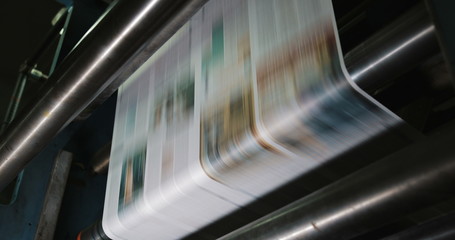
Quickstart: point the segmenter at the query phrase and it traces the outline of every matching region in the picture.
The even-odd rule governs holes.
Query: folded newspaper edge
[[[345,70],[336,29],[331,0],[291,0],[287,1],[269,0],[211,0],[198,12],[119,88],[103,220],[103,227],[109,237],[116,239],[175,239],[183,237],[232,212],[241,208],[276,188],[315,168],[364,141],[383,132],[400,123],[400,119],[358,88],[350,79]]]

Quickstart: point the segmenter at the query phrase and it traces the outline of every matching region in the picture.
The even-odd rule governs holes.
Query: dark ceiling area
[[[45,82],[45,78],[38,78],[29,73],[31,69],[36,69],[46,76],[50,75],[52,64],[58,65],[105,10],[109,1],[93,0],[39,0],[33,1],[29,0],[19,1],[8,0],[0,3],[0,28],[4,34],[0,41],[0,119],[3,125],[7,126],[9,121],[5,117],[12,99],[19,103],[17,114],[20,114],[22,109],[39,96],[40,89],[45,85],[51,85],[52,81]],[[20,69],[24,70],[23,65],[27,62],[25,87],[20,100],[14,94],[14,89],[19,77]],[[64,35],[61,29],[67,23]],[[68,8],[73,8],[69,14]],[[12,111],[9,111],[10,117]]]
[[[0,28],[2,32],[2,38],[0,38],[0,119],[3,121],[7,106],[12,94],[15,83],[17,79],[20,65],[27,59],[38,46],[52,26],[51,21],[61,8],[65,7],[63,4],[54,0],[23,0],[21,1],[11,0],[0,1]]]

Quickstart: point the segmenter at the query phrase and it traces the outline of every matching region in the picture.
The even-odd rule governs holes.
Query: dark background
[[[0,118],[2,122],[17,78],[20,65],[26,60],[43,39],[52,26],[51,21],[60,9],[65,6],[63,3],[52,0],[4,0],[0,2],[0,29],[1,33],[0,44]],[[27,90],[26,96],[32,94]]]

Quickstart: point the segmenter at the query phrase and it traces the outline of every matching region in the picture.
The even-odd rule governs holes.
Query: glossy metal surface
[[[418,225],[404,231],[388,237],[387,237],[382,240],[423,240],[427,239],[436,240],[451,240],[455,239],[455,212],[447,215],[429,221]]]
[[[128,62],[122,69],[121,73],[117,76],[115,76],[113,81],[80,113],[76,120],[84,120],[86,119],[117,90],[124,81],[149,59],[152,54],[165,42],[172,36],[174,32],[190,18],[207,0],[188,0],[184,1],[181,0],[175,1],[178,6],[177,2],[190,2],[190,3],[180,11],[175,13],[173,19],[168,19],[169,23],[165,27],[159,35],[154,36],[146,41],[143,45],[140,52],[139,52],[132,58]]]
[[[420,4],[363,43],[358,46],[345,55],[345,63],[353,81],[363,89],[368,92],[373,92],[379,88],[385,86],[388,81],[392,81],[398,76],[413,68],[424,60],[435,55],[440,51],[438,45],[435,28],[429,16],[428,12],[422,4]]]
[[[122,67],[134,57],[146,47],[152,52],[159,48],[205,1],[201,0],[178,0],[174,1],[156,0],[133,0],[129,1],[120,1],[98,22],[58,68],[51,77],[56,83],[52,88],[43,92],[42,97],[33,107],[25,110],[22,116],[12,123],[5,133],[1,136],[0,147],[0,190],[4,188],[37,153],[63,128],[70,122],[99,94],[105,90],[123,71]]]
[[[81,240],[110,240],[110,239],[103,230],[101,221],[102,220],[98,221],[86,229],[80,232],[78,236],[78,239]]]
[[[432,137],[394,154],[312,194],[225,236],[221,239],[279,239],[283,240],[298,239],[350,239],[393,220],[398,217],[434,203],[454,197],[455,193],[453,186],[455,179],[455,153],[452,146],[455,141],[455,128],[437,136]]]
[[[91,172],[94,174],[106,174],[108,170],[110,158],[111,147],[111,143],[108,143],[102,147],[96,152],[91,160],[90,164]]]

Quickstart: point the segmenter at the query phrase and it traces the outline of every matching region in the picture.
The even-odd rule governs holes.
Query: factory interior
[[[22,240],[195,239],[331,239],[376,240],[455,239],[455,1],[446,0],[136,0],[6,0],[0,3],[0,121],[0,239]],[[255,23],[253,8],[261,9],[276,17],[292,3],[296,6],[322,6],[320,10],[291,9],[288,18],[309,19],[303,12],[317,19],[327,18],[329,23],[314,22],[314,26],[330,26],[320,31],[330,32],[335,40],[322,43],[333,47],[329,64],[318,62],[324,78],[342,79],[335,83],[316,82],[298,104],[308,117],[297,116],[312,132],[307,135],[299,134],[300,128],[286,122],[283,111],[277,131],[253,141],[262,153],[251,152],[247,141],[234,133],[231,140],[238,151],[218,146],[214,154],[209,147],[223,140],[219,129],[204,129],[220,113],[210,113],[212,101],[204,102],[197,77],[224,75],[210,69],[227,62],[234,51],[226,50],[244,19],[249,22],[247,50],[242,57],[254,58],[261,41],[259,35],[264,28],[277,28],[277,39],[286,38],[279,25]],[[179,127],[167,127],[161,140],[141,122],[141,114],[151,116],[150,101],[145,107],[141,99],[156,99],[167,91],[167,84],[152,80],[141,88],[142,72],[149,71],[175,72],[180,77],[188,68],[182,52],[191,52],[191,62],[199,49],[200,71],[194,69],[196,90],[182,97],[201,102],[201,109],[195,104],[188,112],[202,112],[190,129],[183,128],[175,106],[173,114]],[[210,25],[211,62],[204,66],[204,28],[218,5],[222,6],[224,33],[224,63],[217,63],[217,21]],[[302,152],[307,151],[308,164],[299,169],[283,158],[267,167],[269,157],[299,147]],[[178,162],[153,166],[156,145],[166,145],[160,153],[165,159],[167,144],[175,158],[201,158],[178,168]],[[221,116],[243,114],[244,122],[250,121],[243,104],[230,101],[231,113]],[[125,153],[118,149],[141,148],[139,138],[146,138],[144,152]],[[166,140],[180,132],[190,136],[180,149],[178,137],[171,141]],[[130,111],[134,112],[134,134],[118,129],[129,126]],[[335,100],[317,100],[317,91],[336,95]],[[324,129],[312,121],[323,121],[325,116],[336,122]],[[153,168],[164,176],[154,191]],[[242,74],[234,70],[219,78],[233,79]],[[231,163],[212,163],[211,158],[230,158]],[[125,168],[139,168],[142,172],[131,177]],[[165,108],[181,96],[175,93],[174,100],[163,100]],[[202,32],[199,46],[193,38],[198,30]],[[265,96],[264,106],[278,99]],[[324,52],[320,44],[307,51]],[[188,34],[188,50],[180,45]],[[367,106],[360,110],[344,109],[354,106]],[[328,142],[312,148],[313,141]],[[232,121],[229,130],[240,132]],[[224,92],[236,88],[225,83]],[[253,92],[260,97],[261,90],[260,85]],[[259,8],[267,3],[277,8]],[[281,144],[281,139],[289,139],[289,145]],[[292,159],[305,157],[289,153]],[[201,138],[191,140],[193,132]],[[323,111],[341,112],[330,115]]]

